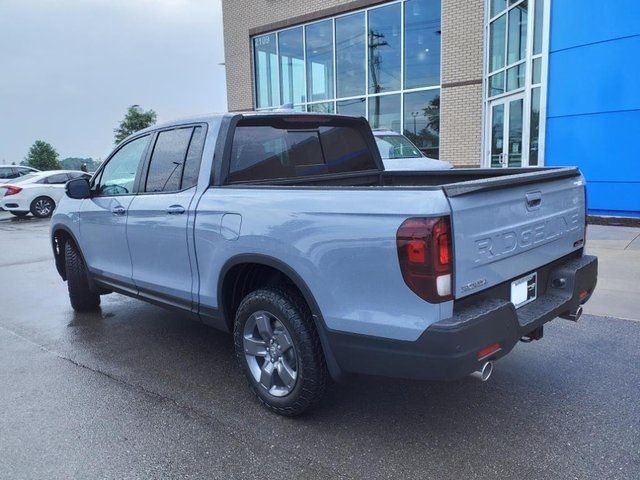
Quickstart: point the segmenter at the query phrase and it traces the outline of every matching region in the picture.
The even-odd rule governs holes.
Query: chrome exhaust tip
[[[483,364],[480,370],[474,372],[470,374],[471,377],[476,379],[482,382],[486,382],[490,377],[492,373],[493,367],[493,362],[490,361]]]
[[[576,322],[579,320],[583,312],[583,308],[582,306],[578,306],[578,308],[574,311],[568,312],[562,315],[560,315],[560,319],[561,318]]]

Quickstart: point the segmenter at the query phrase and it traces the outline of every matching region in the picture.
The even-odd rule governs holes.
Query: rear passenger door
[[[134,198],[130,206],[127,224],[127,237],[132,259],[133,279],[141,295],[186,309],[192,309],[192,264],[196,265],[190,257],[188,226],[195,212],[194,198],[205,136],[205,127],[200,125],[161,130],[155,136],[151,155],[143,171],[139,194]]]

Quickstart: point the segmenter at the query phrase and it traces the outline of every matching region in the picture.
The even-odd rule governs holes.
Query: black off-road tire
[[[251,388],[264,406],[277,414],[290,417],[300,415],[318,403],[326,389],[329,378],[325,359],[311,312],[306,302],[295,290],[285,287],[267,287],[250,293],[242,300],[235,317],[234,334],[236,357],[240,367],[248,381]],[[291,337],[297,358],[297,377],[295,385],[286,396],[277,397],[270,394],[253,376],[250,370],[243,345],[245,324],[252,314],[259,311],[266,311],[275,316],[286,328]]]
[[[90,289],[86,266],[82,257],[75,246],[70,240],[65,243],[65,265],[70,302],[74,310],[80,312],[92,311],[98,308],[100,304],[100,295]]]

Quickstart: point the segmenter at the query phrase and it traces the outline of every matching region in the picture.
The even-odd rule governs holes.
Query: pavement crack
[[[70,363],[79,368],[84,369],[113,381],[124,387],[163,402],[169,403],[193,418],[197,418],[209,425],[218,427],[244,447],[249,448],[247,444],[250,433],[256,433],[237,425],[222,421],[219,417],[207,413],[138,384],[128,382],[123,379],[104,371],[90,366],[49,348],[21,334],[4,326],[0,325],[0,329],[48,354],[52,355],[59,359]],[[311,458],[299,458],[293,459],[291,451],[278,448],[270,448],[262,442],[253,442],[251,447],[252,451],[262,450],[264,455],[280,457],[283,462],[295,463],[300,470],[304,470],[306,476],[311,472],[322,478],[339,478],[344,475],[336,468],[324,465]],[[277,454],[274,450],[278,450]]]

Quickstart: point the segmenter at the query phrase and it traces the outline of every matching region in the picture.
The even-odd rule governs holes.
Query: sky
[[[156,111],[160,122],[195,114],[225,111],[227,107],[224,63],[221,0],[0,0],[0,164],[20,163],[35,140],[45,140],[53,145],[61,157],[105,158],[113,148],[113,131],[133,103]]]

